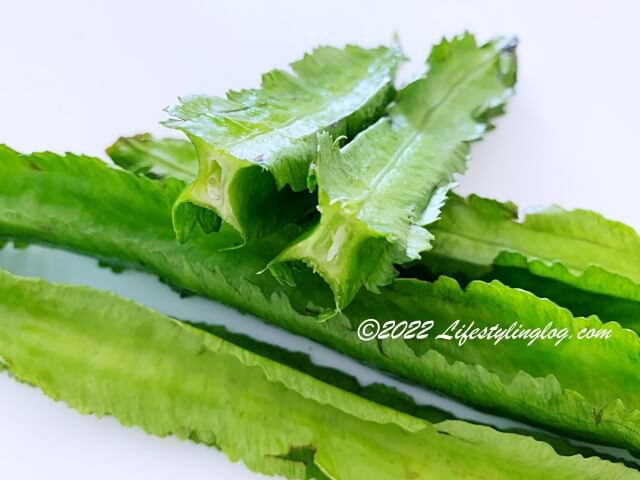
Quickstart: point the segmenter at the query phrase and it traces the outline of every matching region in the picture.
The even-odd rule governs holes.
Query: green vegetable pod
[[[242,242],[251,242],[272,233],[285,224],[302,216],[315,206],[315,197],[307,189],[308,168],[315,157],[317,132],[327,131],[336,136],[346,135],[349,139],[379,118],[395,95],[393,76],[402,56],[397,47],[366,49],[350,45],[343,49],[320,47],[291,65],[292,73],[276,70],[263,75],[261,89],[230,91],[225,99],[205,96],[183,97],[180,104],[169,109],[173,119],[165,122],[167,126],[181,130],[192,140],[198,154],[199,166],[197,177],[187,186],[178,199],[173,212],[175,229],[179,240],[185,242],[197,223],[207,231],[218,231],[221,220],[231,225],[240,235]]]
[[[576,316],[596,315],[604,321],[615,321],[640,334],[640,238],[635,231],[622,223],[606,219],[597,213],[585,210],[567,211],[555,206],[528,214],[520,221],[517,207],[509,202],[502,203],[472,194],[465,199],[449,192],[439,220],[428,227],[434,236],[432,250],[421,253],[421,260],[400,266],[400,277],[434,280],[443,275],[454,277],[464,286],[473,280],[490,281],[496,279],[509,286],[524,289],[567,308]],[[108,150],[114,162],[130,170],[153,176],[184,178],[184,170],[188,171],[187,178],[197,173],[197,159],[189,141],[182,140],[182,148],[176,148],[176,139],[152,139],[146,134],[129,139],[121,139]],[[115,155],[118,151],[127,151],[129,156]],[[137,139],[147,137],[146,143]]]
[[[472,195],[466,199],[452,195],[442,213],[442,217],[431,229],[435,237],[432,250],[423,254],[423,259],[402,274],[430,278],[442,274],[454,276],[464,283],[477,279],[488,280],[497,279],[511,286],[526,289],[568,308],[576,315],[597,314],[603,321],[615,321],[640,333],[640,236],[630,227],[587,210],[567,211],[555,206],[527,215],[519,222],[517,207],[510,203],[502,203]]]
[[[195,149],[191,142],[177,138],[156,138],[146,132],[130,137],[122,137],[105,150],[114,163],[125,169],[154,178],[172,177],[187,182],[192,180],[198,173],[198,162]]]
[[[344,312],[322,323],[310,317],[332,307],[333,295],[324,282],[306,270],[296,272],[297,287],[282,286],[270,276],[256,273],[299,232],[293,227],[243,249],[225,250],[237,237],[230,227],[213,236],[195,233],[193,240],[181,246],[175,241],[171,221],[171,207],[183,184],[170,178],[163,183],[111,168],[95,159],[70,155],[62,157],[48,153],[23,156],[5,147],[0,150],[0,176],[12,179],[0,187],[0,235],[7,238],[54,245],[92,255],[117,266],[132,266],[152,272],[174,286],[221,301],[414,382],[443,391],[475,406],[505,413],[567,434],[640,451],[640,336],[612,322],[603,325],[597,317],[575,318],[565,309],[522,290],[509,288],[498,282],[471,282],[465,289],[446,276],[434,282],[398,278],[378,294],[362,291]],[[493,342],[470,340],[460,346],[458,340],[437,340],[437,336],[457,321],[462,326],[509,328],[513,323],[529,329],[544,329],[548,324],[575,337],[556,344],[556,339],[535,341],[529,347],[527,339]],[[364,341],[357,335],[361,324],[373,317],[382,323],[390,321],[434,321],[429,337],[422,340],[404,338]],[[608,339],[577,340],[576,336],[585,328],[611,331]]]
[[[429,250],[433,235],[426,227],[437,219],[448,190],[453,184],[453,174],[465,172],[471,142],[479,140],[491,126],[491,119],[502,112],[516,81],[516,38],[499,38],[479,46],[473,36],[468,33],[436,45],[428,58],[426,73],[401,89],[389,113],[342,148],[338,148],[328,133],[320,136],[317,160],[312,169],[312,185],[317,185],[320,220],[301,235],[269,264],[270,271],[283,283],[294,284],[291,266],[306,265],[323,278],[334,292],[337,311],[347,306],[363,286],[372,291],[390,283],[397,274],[394,265],[420,258],[420,252]]]
[[[232,461],[243,461],[251,470],[293,479],[463,479],[510,480],[516,478],[579,479],[638,479],[640,472],[596,458],[557,455],[550,446],[529,437],[498,432],[491,428],[454,420],[433,424],[366,400],[238,346],[219,337],[184,324],[112,294],[83,287],[55,285],[39,280],[20,278],[0,271],[0,361],[15,378],[42,389],[46,394],[85,414],[112,415],[125,425],[138,426],[154,436],[174,435],[219,447]]]

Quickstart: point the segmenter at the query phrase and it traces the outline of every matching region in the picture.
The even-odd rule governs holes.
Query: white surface
[[[554,202],[567,207],[589,207],[640,228],[637,186],[640,170],[636,144],[640,91],[640,69],[636,54],[638,6],[635,2],[542,1],[534,2],[492,1],[444,2],[432,1],[276,1],[269,2],[153,1],[40,2],[0,0],[0,141],[22,150],[67,150],[98,155],[116,136],[144,131],[164,133],[158,122],[167,117],[161,109],[185,93],[221,94],[228,88],[257,86],[261,72],[283,66],[317,44],[350,42],[371,45],[387,42],[396,31],[412,61],[402,72],[409,74],[416,70],[438,37],[469,29],[484,38],[505,32],[519,35],[520,70],[518,92],[495,131],[473,149],[473,161],[460,190],[513,200],[526,207]],[[233,465],[215,451],[172,439],[153,439],[134,429],[122,429],[111,419],[97,420],[77,414],[4,376],[0,376],[0,477],[16,479],[153,478],[258,478],[240,465]],[[136,281],[142,290],[126,292],[166,310],[168,296],[154,288],[152,280]],[[42,272],[53,279],[84,263],[46,269],[41,256],[28,256],[35,265],[11,265],[27,274]],[[117,291],[120,281],[87,268],[88,282]],[[191,315],[214,315],[210,307],[180,304],[175,307]],[[284,336],[276,338],[297,349],[309,349],[309,344]],[[335,356],[335,360],[366,377],[368,370]]]

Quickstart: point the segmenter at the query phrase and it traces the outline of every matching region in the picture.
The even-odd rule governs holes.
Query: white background
[[[461,192],[473,192],[534,207],[550,203],[595,209],[640,229],[639,193],[640,165],[637,150],[640,103],[640,62],[637,52],[639,7],[633,1],[481,1],[270,1],[146,1],[0,1],[0,141],[23,151],[47,149],[99,155],[119,135],[148,131],[164,133],[158,122],[168,117],[162,110],[180,95],[198,93],[223,94],[226,89],[257,86],[261,72],[285,65],[318,44],[351,42],[371,46],[388,42],[396,31],[411,62],[402,72],[406,75],[416,71],[437,39],[469,29],[485,39],[497,34],[516,34],[520,39],[518,92],[495,131],[473,149],[472,165],[462,181]],[[111,419],[84,417],[1,375],[0,380],[0,477],[16,479],[153,478],[157,480],[179,478],[257,479],[241,465],[232,465],[218,452],[173,439],[154,439],[135,429],[122,429]],[[23,273],[42,274],[54,280],[83,281],[83,276],[58,266],[46,270],[42,255],[20,260],[0,255],[3,264]],[[114,281],[96,285],[117,290]],[[87,266],[88,276],[101,275]]]

